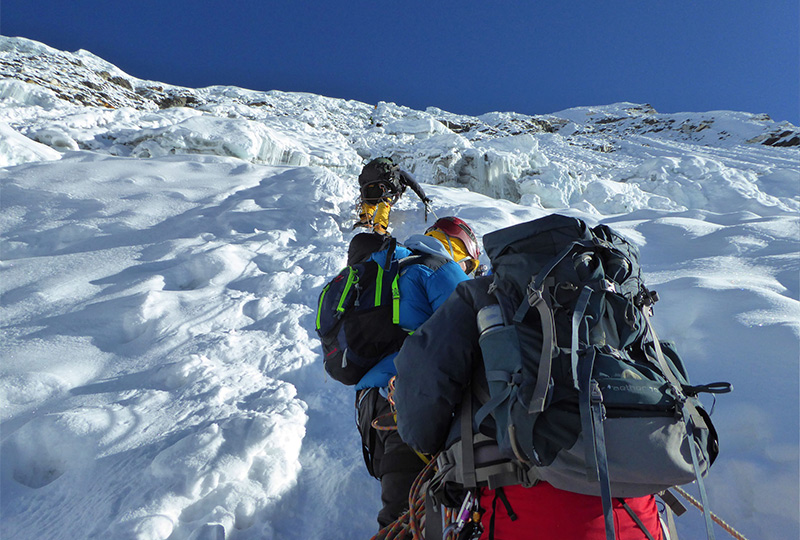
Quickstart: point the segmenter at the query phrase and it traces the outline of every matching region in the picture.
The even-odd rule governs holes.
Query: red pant
[[[481,540],[489,540],[491,518],[494,512],[494,540],[606,540],[601,497],[577,494],[557,489],[547,483],[542,482],[531,488],[519,486],[509,486],[502,488],[510,506],[517,519],[512,521],[501,498],[496,496],[495,491],[484,488],[481,492],[480,499],[481,507],[486,510],[482,518],[484,529]],[[663,540],[655,499],[651,496],[625,499],[627,503],[647,528],[655,540]],[[616,498],[613,504],[614,525],[617,540],[643,540],[647,538]]]

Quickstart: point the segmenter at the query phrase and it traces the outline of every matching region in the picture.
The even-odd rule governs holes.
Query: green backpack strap
[[[398,284],[399,276],[399,261],[397,261],[395,255],[397,244],[397,240],[393,237],[389,237],[384,242],[380,250],[386,249],[386,257],[383,265],[379,264],[376,279],[374,304],[376,307],[381,305],[383,296],[383,291],[384,277],[387,272],[394,273],[391,283],[392,311],[392,320],[393,324],[399,324],[400,293]]]

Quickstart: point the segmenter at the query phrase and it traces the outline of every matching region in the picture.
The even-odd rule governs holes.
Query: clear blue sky
[[[456,113],[475,115],[492,111],[513,111],[528,114],[544,114],[571,107],[627,101],[652,104],[659,112],[733,110],[768,114],[774,119],[800,124],[800,2],[796,0],[621,1],[451,0],[287,0],[169,1],[2,0],[0,7],[0,34],[35,39],[62,50],[88,49],[134,76],[189,87],[223,84],[258,90],[302,91],[368,102],[391,101],[420,110],[432,105]]]

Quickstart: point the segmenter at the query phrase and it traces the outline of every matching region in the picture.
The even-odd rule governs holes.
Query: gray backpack
[[[562,490],[602,497],[608,539],[614,539],[612,499],[660,493],[671,487],[697,481],[705,508],[709,508],[702,479],[718,454],[718,437],[711,420],[697,397],[700,392],[723,393],[731,391],[730,383],[691,386],[683,361],[672,344],[658,339],[649,317],[658,295],[644,287],[636,248],[604,224],[592,229],[578,219],[557,214],[487,234],[483,240],[495,277],[490,290],[498,302],[480,309],[477,320],[489,394],[477,398],[482,405],[474,412],[467,398],[462,411],[462,441],[473,440],[473,445],[458,445],[440,458],[440,467],[467,488],[484,485],[494,488],[515,483],[530,485],[541,479]],[[480,466],[484,426],[492,424],[491,435],[507,465]],[[709,538],[713,538],[709,513],[705,513]]]

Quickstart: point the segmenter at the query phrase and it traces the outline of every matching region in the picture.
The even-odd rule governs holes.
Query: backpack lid
[[[522,253],[536,253],[556,255],[562,250],[564,245],[578,238],[583,239],[590,239],[587,225],[580,219],[559,214],[552,214],[532,221],[522,223],[486,234],[483,239],[484,247],[489,258],[494,265],[503,256]]]
[[[588,241],[592,238],[591,231],[582,220],[558,214],[552,214],[541,218],[516,225],[484,235],[484,246],[491,261],[497,287],[517,301],[525,294],[531,279],[539,274],[545,266],[549,264],[569,246],[575,242]]]
[[[347,264],[352,265],[364,261],[372,254],[381,250],[386,239],[386,237],[377,233],[360,233],[354,236],[350,243],[348,250]]]
[[[371,161],[364,166],[358,178],[360,184],[364,185],[381,180],[393,184],[397,183],[395,176],[397,170],[397,166],[390,158],[384,157],[379,157]]]

